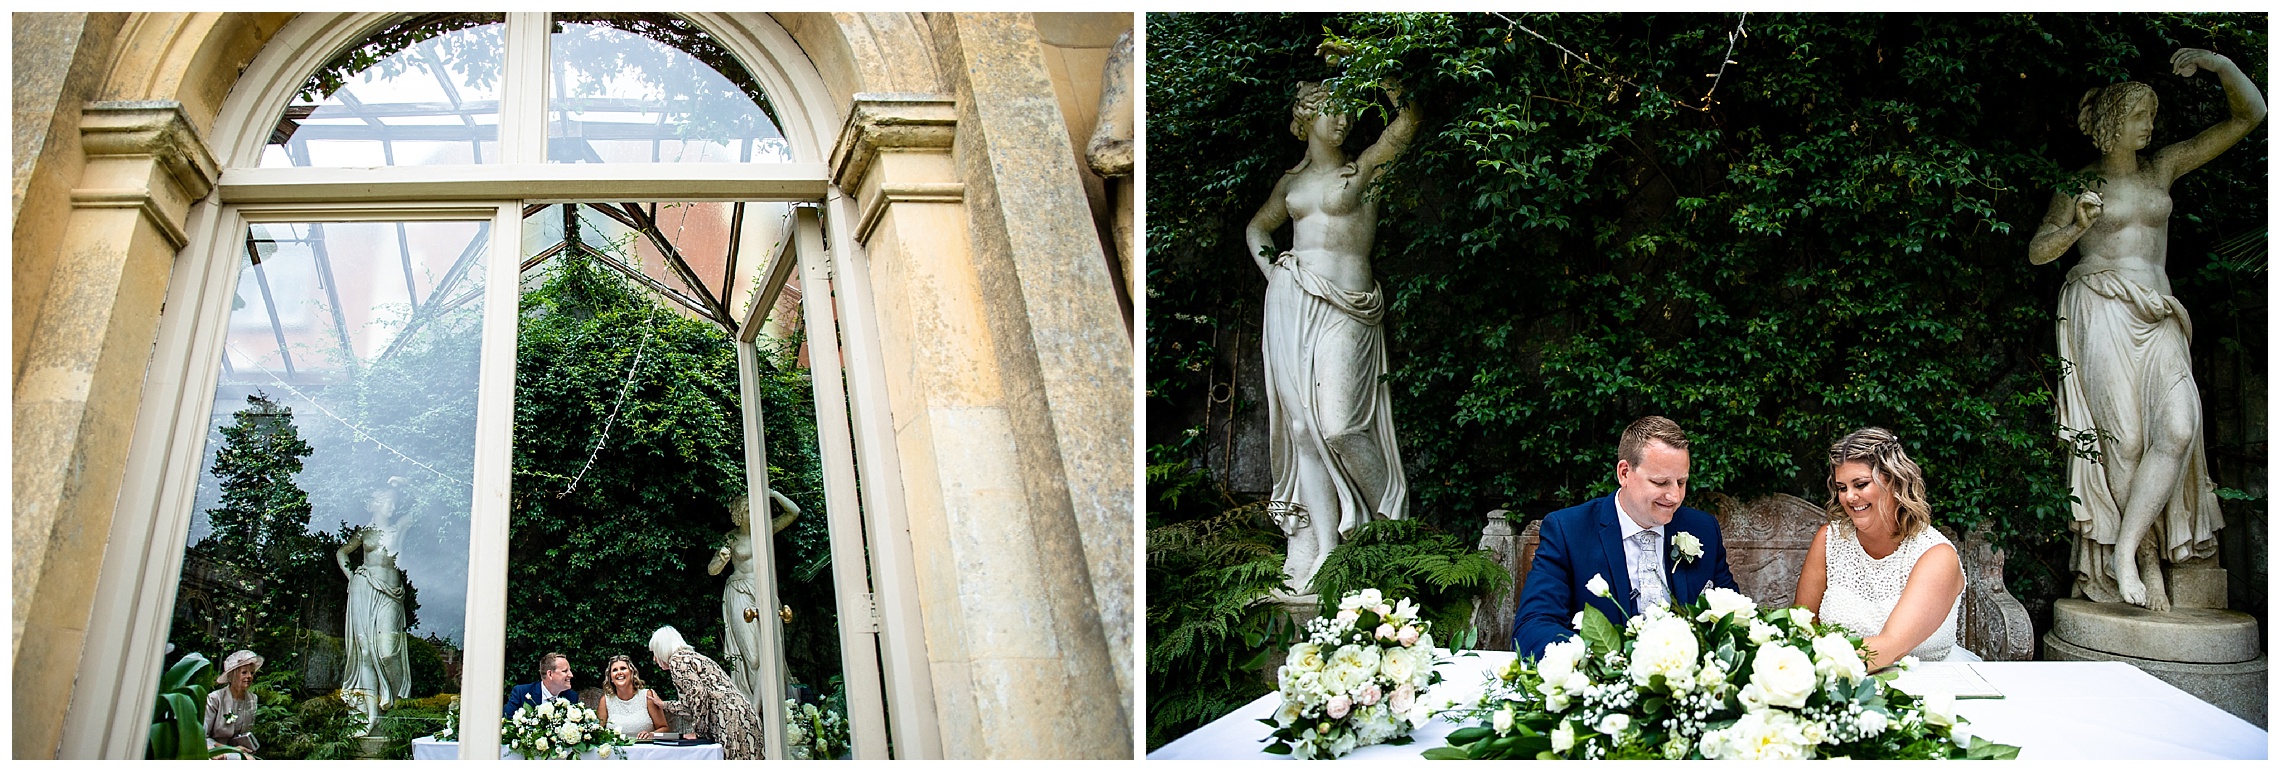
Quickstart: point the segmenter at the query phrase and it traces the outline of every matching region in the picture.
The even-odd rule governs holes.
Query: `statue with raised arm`
[[[2098,458],[2070,460],[2070,485],[2079,502],[2073,508],[2075,595],[2099,602],[2123,602],[2161,611],[2172,605],[2163,580],[2162,564],[2213,556],[2222,519],[2205,459],[2200,402],[2190,365],[2191,318],[2171,292],[2165,269],[2172,182],[2235,145],[2264,119],[2267,108],[2257,88],[2233,61],[2203,49],[2179,49],[2170,60],[2175,74],[2189,77],[2204,69],[2216,74],[2230,102],[2230,119],[2148,155],[2157,100],[2151,87],[2134,81],[2093,89],[2081,99],[2079,125],[2103,154],[2090,168],[2099,179],[2078,195],[2057,194],[2029,247],[2032,264],[2052,263],[2073,246],[2081,261],[2068,272],[2060,300],[2058,353],[2071,365],[2061,386],[2058,418],[2062,434],[2096,443]]]
[[[1370,260],[1380,203],[1368,191],[1388,163],[1406,148],[1420,124],[1419,108],[1404,99],[1398,84],[1385,89],[1398,109],[1378,140],[1352,159],[1342,149],[1354,116],[1324,110],[1330,90],[1321,83],[1301,82],[1289,129],[1307,144],[1305,158],[1284,174],[1246,228],[1249,252],[1267,279],[1262,342],[1268,397],[1272,490],[1269,509],[1289,539],[1285,568],[1292,593],[1304,593],[1321,561],[1343,537],[1370,520],[1404,518],[1407,489],[1390,410],[1390,389],[1380,381],[1387,370],[1383,291],[1373,276]],[[1277,251],[1271,234],[1286,222],[1292,226],[1291,248]]]
[[[377,717],[396,700],[408,696],[411,689],[404,576],[397,564],[402,532],[417,515],[393,522],[403,478],[391,476],[386,485],[373,491],[367,507],[372,522],[352,532],[336,553],[336,563],[349,581],[343,639],[345,662],[341,698],[363,716],[368,732],[378,732]],[[361,562],[352,568],[351,559],[361,553]]]
[[[726,543],[717,550],[708,566],[708,575],[720,575],[725,569],[729,574],[723,592],[721,605],[725,626],[723,650],[732,681],[747,699],[755,699],[761,680],[757,659],[761,651],[759,640],[761,615],[774,613],[773,602],[763,604],[753,572],[756,535],[750,527],[749,497],[739,496],[728,506],[736,528],[726,534]],[[768,535],[780,532],[791,525],[801,514],[800,507],[772,487],[766,494],[783,513],[773,520]]]

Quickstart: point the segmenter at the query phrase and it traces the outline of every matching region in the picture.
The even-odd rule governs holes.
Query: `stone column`
[[[1086,428],[1084,420],[1057,427],[1034,396],[1043,390],[1035,369],[1005,355],[1036,344],[995,322],[1002,316],[1052,313],[1000,306],[1020,300],[991,283],[988,246],[968,225],[984,218],[971,198],[976,189],[1003,185],[986,166],[979,174],[958,156],[973,125],[956,99],[937,95],[858,94],[831,157],[834,182],[855,199],[855,229],[872,289],[922,611],[943,756],[950,758],[1129,758],[1130,725],[1085,557],[1088,544],[1071,513],[1072,488],[1088,489],[1066,462],[1068,433]],[[1052,217],[1069,217],[1089,234],[1088,212],[1080,195],[1072,214],[1048,210],[1026,213],[1050,231]],[[1127,489],[1121,511],[1129,566],[1129,465],[1118,472]],[[1129,392],[1116,438],[1116,449],[1129,447]],[[1130,614],[1128,579],[1117,610]]]
[[[61,716],[59,696],[71,694],[101,563],[85,556],[103,554],[174,256],[186,243],[184,224],[193,203],[207,194],[217,175],[217,164],[177,102],[89,103],[79,126],[85,160],[78,183],[70,192],[71,209],[15,384],[12,537],[15,733],[17,757],[54,754]]]

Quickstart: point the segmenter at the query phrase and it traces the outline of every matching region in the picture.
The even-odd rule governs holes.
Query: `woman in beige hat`
[[[264,658],[249,650],[239,650],[226,657],[217,684],[223,687],[209,693],[203,714],[205,731],[211,747],[234,747],[239,752],[220,755],[216,758],[249,758],[260,745],[251,733],[259,699],[249,690],[255,675],[265,662]]]

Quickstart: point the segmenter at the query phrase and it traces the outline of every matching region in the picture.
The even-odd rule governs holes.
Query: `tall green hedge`
[[[1229,380],[1231,330],[1255,330],[1265,283],[1243,249],[1242,227],[1303,148],[1286,130],[1295,82],[1333,77],[1315,47],[1334,38],[1353,48],[1339,93],[1368,96],[1381,77],[1399,77],[1427,112],[1419,137],[1378,189],[1383,213],[1373,261],[1388,296],[1390,382],[1415,515],[1458,532],[1476,531],[1491,508],[1538,514],[1610,491],[1615,435],[1638,415],[1668,414],[1694,437],[1692,489],[1749,497],[1777,491],[1822,500],[1825,447],[1850,429],[1877,424],[1898,432],[1929,475],[1936,519],[1960,526],[1988,520],[2013,552],[2014,590],[2046,599],[2065,591],[2066,445],[2054,437],[2055,301],[2068,265],[2029,266],[2024,250],[2055,188],[2074,184],[2096,151],[2074,124],[2085,89],[2133,77],[2162,95],[2155,143],[2177,142],[2224,118],[2226,106],[2215,78],[2171,75],[2166,59],[2181,45],[2219,51],[2268,88],[2263,14],[1724,14],[1180,14],[1149,17],[1148,431],[1154,459],[1199,459],[1213,438],[1197,431],[1210,384]],[[2266,129],[2174,186],[2168,269],[2199,330],[2194,358],[2254,373],[2248,393],[2208,393],[2212,412],[2262,402]],[[2263,494],[2263,437],[2210,434],[2221,483]],[[1376,137],[1382,107],[1355,128],[1349,153]],[[2211,252],[2236,236],[2255,242],[2253,254]]]

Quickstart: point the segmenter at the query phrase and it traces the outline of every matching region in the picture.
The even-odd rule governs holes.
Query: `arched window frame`
[[[462,759],[495,758],[502,695],[504,623],[518,242],[522,205],[563,201],[798,201],[792,236],[769,270],[768,297],[799,267],[819,404],[843,404],[850,421],[819,420],[846,674],[857,758],[887,758],[888,720],[903,755],[939,747],[880,351],[862,250],[852,235],[854,202],[829,182],[822,139],[838,132],[838,115],[826,87],[788,32],[757,14],[686,14],[732,50],[771,98],[795,161],[783,164],[545,164],[549,21],[546,13],[507,13],[498,164],[348,169],[258,167],[266,134],[307,77],[339,50],[361,41],[400,14],[305,14],[283,27],[242,75],[221,109],[209,144],[224,168],[213,193],[193,207],[167,302],[136,428],[109,552],[141,554],[141,561],[107,559],[62,749],[64,757],[139,758],[179,572],[236,265],[236,237],[249,223],[286,220],[491,219],[493,226],[478,419],[462,695]],[[751,317],[736,336],[748,405],[752,405],[752,341],[762,320]],[[771,756],[782,753],[781,700],[762,707]],[[746,410],[747,434],[757,437],[759,416]],[[765,475],[765,463],[748,463],[748,474]]]

